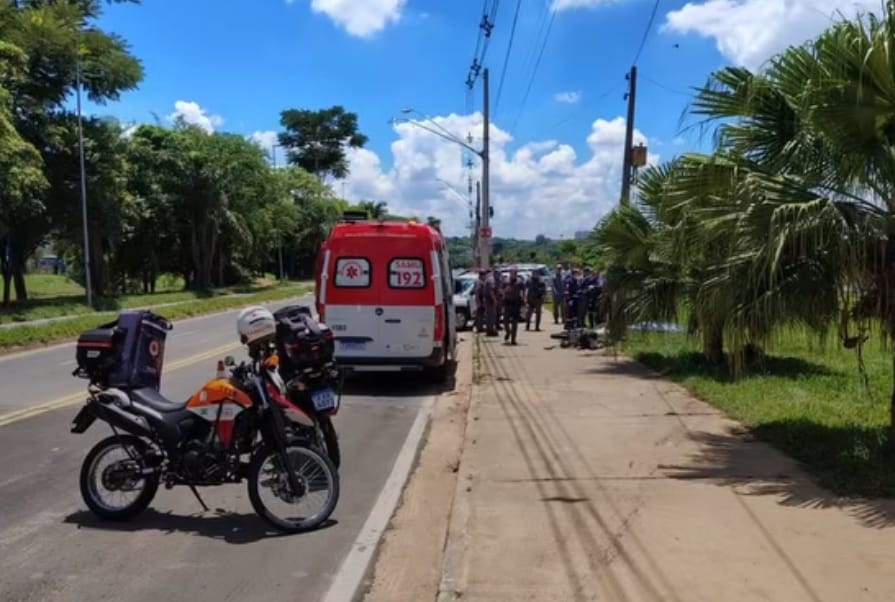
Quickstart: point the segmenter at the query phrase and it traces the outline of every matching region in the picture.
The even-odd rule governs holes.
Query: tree
[[[369,219],[384,219],[388,214],[388,207],[386,202],[378,202],[370,200],[371,201],[363,201],[357,204],[360,211],[365,211]]]
[[[763,339],[779,325],[802,322],[821,334],[836,323],[845,346],[860,348],[870,324],[877,324],[885,338],[895,339],[895,164],[892,160],[895,138],[891,108],[895,103],[895,56],[890,51],[895,34],[895,6],[889,1],[883,19],[872,16],[836,24],[808,44],[783,51],[760,76],[738,67],[718,70],[698,93],[691,111],[708,125],[719,124],[714,156],[694,155],[686,158],[687,168],[663,195],[666,207],[686,211],[696,230],[678,229],[703,248],[708,241],[726,241],[726,247],[708,257],[701,273],[681,272],[676,279],[692,276],[701,303],[726,309],[724,336],[739,343]],[[895,386],[891,396],[890,442],[895,442]],[[688,259],[662,252],[649,257],[671,257],[677,268],[688,265]],[[674,216],[662,221],[675,227],[682,219]]]
[[[291,165],[295,165],[315,175],[322,180],[328,175],[340,180],[348,175],[349,169],[346,154],[346,148],[362,148],[369,139],[358,131],[357,114],[347,111],[341,106],[336,105],[330,108],[316,111],[291,109],[282,111],[280,121],[285,131],[279,134],[279,144],[287,150],[287,159]]]
[[[136,87],[143,75],[141,63],[130,54],[126,42],[116,35],[105,32],[94,25],[101,12],[101,3],[97,0],[62,2],[50,0],[32,0],[26,3],[3,3],[0,7],[0,40],[21,50],[25,61],[24,76],[10,70],[4,74],[0,85],[9,92],[14,126],[23,140],[39,150],[45,163],[53,161],[50,155],[60,149],[61,141],[70,135],[63,130],[71,124],[61,125],[57,117],[65,112],[64,106],[74,88],[77,67],[80,63],[82,84],[88,98],[97,103],[117,99],[122,92]],[[24,275],[25,260],[49,234],[52,224],[41,212],[36,212],[38,205],[32,202],[28,214],[7,214],[9,231],[16,234],[6,238],[7,258],[5,267],[15,284],[18,299],[26,299]],[[50,199],[43,197],[40,202],[48,206]]]
[[[441,220],[433,216],[427,216],[427,224],[436,230],[441,231]]]
[[[40,154],[32,144],[22,138],[15,126],[13,118],[11,96],[5,85],[18,80],[24,75],[25,55],[18,46],[0,40],[0,244],[2,248],[0,255],[0,264],[3,280],[3,306],[10,303],[10,284],[14,275],[18,300],[24,300],[27,295],[24,280],[24,252],[29,242],[34,240],[34,231],[42,231],[45,209],[41,197],[48,184],[42,170],[43,164]]]

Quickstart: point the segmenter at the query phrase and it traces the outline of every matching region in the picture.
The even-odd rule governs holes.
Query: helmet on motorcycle
[[[273,314],[267,309],[261,306],[254,306],[243,309],[237,317],[237,330],[241,343],[249,346],[274,336],[276,332],[276,324]]]

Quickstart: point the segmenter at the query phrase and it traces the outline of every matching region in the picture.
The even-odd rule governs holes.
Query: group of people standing
[[[517,270],[510,270],[506,279],[501,278],[501,273],[493,270],[484,270],[479,273],[474,293],[477,305],[476,320],[476,331],[485,332],[487,336],[497,336],[502,324],[504,332],[504,340],[511,345],[517,345],[517,334],[520,317],[525,323],[526,330],[530,330],[532,317],[535,317],[535,330],[540,330],[542,308],[547,295],[547,284],[538,272],[533,272],[531,277],[527,282],[519,276]]]
[[[556,264],[554,273],[551,277],[551,290],[553,298],[553,317],[556,324],[562,323],[569,328],[595,328],[602,320],[600,302],[603,286],[603,277],[598,271],[588,267],[584,267],[582,272],[577,266],[568,271],[564,270],[562,264]]]
[[[502,324],[505,342],[516,345],[519,320],[524,321],[526,330],[530,330],[532,317],[534,320],[534,330],[540,331],[542,309],[549,290],[552,294],[554,323],[570,328],[586,327],[594,328],[600,321],[600,295],[602,291],[603,280],[599,272],[588,267],[580,271],[576,266],[566,272],[561,264],[557,264],[553,275],[547,281],[535,270],[528,281],[521,278],[516,270],[510,270],[505,279],[499,271],[488,270],[480,271],[474,292],[477,308],[475,324],[477,332],[485,332],[487,336],[498,336]]]

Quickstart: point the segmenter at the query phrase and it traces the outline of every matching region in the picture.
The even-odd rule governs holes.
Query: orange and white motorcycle
[[[90,379],[89,396],[73,421],[72,433],[83,433],[98,419],[110,425],[114,434],[96,444],[85,457],[80,474],[81,495],[92,512],[107,520],[128,520],[149,507],[162,481],[166,487],[188,486],[204,509],[208,509],[196,488],[248,481],[248,495],[255,512],[273,527],[289,533],[311,530],[328,520],[337,505],[340,489],[338,470],[317,443],[314,430],[297,427],[296,416],[307,414],[284,394],[283,384],[270,357],[257,357],[237,365],[230,359],[219,364],[220,373],[184,402],[169,400],[153,387],[132,390],[104,386],[102,380],[83,373],[78,375]],[[310,510],[299,510],[308,502]]]

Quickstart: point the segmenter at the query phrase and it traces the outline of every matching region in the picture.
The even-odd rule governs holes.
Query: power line
[[[578,110],[560,120],[552,125],[550,129],[554,129],[563,125],[578,116],[585,111],[586,106],[582,105]],[[620,81],[594,98],[595,101],[599,101],[604,99],[612,94],[618,92],[620,88],[622,88],[624,84]]]
[[[637,51],[631,64],[636,65],[650,35],[657,11],[659,6],[660,0],[655,0],[648,22]]]
[[[690,92],[685,92],[671,87],[647,76],[640,74],[640,78],[655,86],[668,92],[684,96],[691,97],[694,95]]]
[[[499,80],[496,98],[494,105],[493,115],[496,118],[509,61],[513,45],[514,37],[522,3],[522,0],[517,0],[508,43],[506,52]]]
[[[520,108],[510,130],[515,131],[518,123],[524,112],[525,107],[536,77],[544,52],[546,48],[557,11],[552,10],[550,15],[545,34],[532,71],[527,88],[520,104]]]

